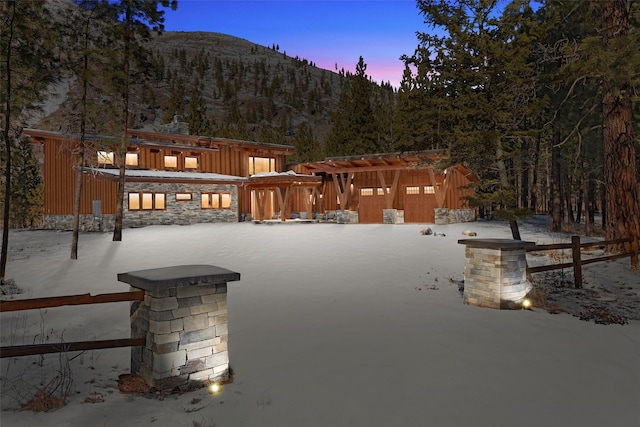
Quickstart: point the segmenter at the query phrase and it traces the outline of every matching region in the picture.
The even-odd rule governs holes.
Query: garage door
[[[437,206],[434,189],[433,186],[427,185],[421,185],[419,186],[408,186],[404,187],[404,221],[411,223],[435,223],[435,212],[434,210]]]
[[[385,200],[382,188],[361,188],[360,191],[358,217],[358,223],[383,223],[383,209],[385,209]]]

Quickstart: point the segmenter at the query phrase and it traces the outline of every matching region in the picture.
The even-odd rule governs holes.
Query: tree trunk
[[[536,139],[536,144],[534,152],[532,153],[533,157],[532,180],[531,185],[531,189],[530,206],[534,214],[538,213],[537,212],[538,198],[538,171],[540,155],[540,146],[541,138],[539,134]]]
[[[132,13],[130,4],[126,2],[125,21],[123,63],[124,85],[122,94],[123,96],[123,102],[122,119],[123,123],[122,136],[119,146],[118,152],[119,170],[119,177],[117,186],[115,224],[114,226],[113,241],[122,241],[123,213],[125,186],[126,162],[126,154],[127,136],[129,112],[129,82],[130,78],[129,74],[130,62],[130,29],[132,26]]]
[[[12,80],[11,55],[12,51],[11,47],[14,33],[14,20],[16,12],[14,3],[9,19],[7,47],[5,61],[2,65],[4,66],[6,90],[5,96],[4,116],[5,120],[2,135],[4,141],[6,153],[5,174],[5,195],[3,215],[3,228],[2,247],[0,257],[0,283],[4,284],[6,272],[6,266],[8,259],[9,226],[11,185],[11,159],[12,155],[11,150],[13,142],[10,137],[11,112],[12,98],[11,88]]]
[[[83,89],[81,101],[81,105],[82,111],[80,125],[80,135],[78,159],[78,163],[76,173],[76,185],[74,195],[74,203],[72,241],[70,258],[76,260],[78,255],[79,224],[82,187],[82,179],[85,161],[85,141],[87,114],[88,73],[89,63],[88,51],[89,39],[89,27],[91,20],[87,18],[84,34],[83,73],[82,77]]]
[[[562,212],[561,181],[560,150],[559,144],[560,140],[560,131],[558,125],[554,124],[553,129],[552,145],[551,150],[552,154],[551,159],[551,194],[552,204],[551,208],[552,218],[552,231],[557,232],[562,230]]]
[[[618,77],[631,75],[627,71],[622,70],[613,77],[605,73],[601,82],[603,109],[604,178],[606,190],[606,216],[605,230],[607,240],[628,237],[637,238],[640,234],[640,210],[638,202],[636,167],[636,152],[634,140],[633,117],[631,96],[632,88],[629,78],[620,81]],[[609,40],[627,35],[629,31],[629,8],[626,0],[607,0],[602,6],[603,35],[602,40],[605,47],[609,48]],[[637,259],[631,269],[637,270]],[[629,243],[627,250],[632,249]]]
[[[506,191],[510,186],[507,172],[503,156],[502,142],[498,139],[496,147],[496,163],[498,170],[501,188]],[[512,238],[515,240],[521,240],[521,238],[517,221],[513,214],[509,214],[509,223],[512,234]],[[507,209],[511,209],[515,208],[515,201],[509,201],[510,205],[511,206],[507,206]]]

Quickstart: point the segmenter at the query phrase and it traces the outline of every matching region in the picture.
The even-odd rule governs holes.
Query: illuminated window
[[[433,185],[429,185],[424,187],[424,193],[427,194],[435,194],[435,190]]]
[[[202,193],[201,198],[201,205],[202,209],[227,209],[231,208],[231,193]]]
[[[138,154],[136,153],[126,153],[125,164],[128,166],[138,166]]]
[[[249,175],[251,175],[263,172],[271,172],[275,171],[275,158],[255,157],[249,157]]]
[[[164,164],[165,168],[177,168],[177,156],[169,155],[165,155],[164,158]]]
[[[192,199],[192,193],[176,193],[175,196],[176,201],[191,201]]]
[[[129,210],[166,210],[166,202],[165,204],[166,195],[163,193],[134,193],[132,192],[128,194],[128,200]]]
[[[101,165],[114,165],[114,154],[113,152],[101,151],[97,151],[98,164]]]
[[[197,169],[198,167],[198,158],[196,157],[185,157],[185,169]]]
[[[377,195],[385,195],[384,189],[382,188],[377,188]],[[387,187],[387,193],[391,194],[390,193],[391,191],[390,187]]]
[[[406,194],[409,195],[415,195],[420,194],[420,187],[418,186],[413,186],[409,187],[406,187]]]
[[[360,195],[363,196],[372,196],[373,194],[373,188],[363,188],[361,189],[360,190]]]

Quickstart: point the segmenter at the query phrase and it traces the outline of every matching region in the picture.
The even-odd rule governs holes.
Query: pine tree
[[[638,32],[640,21],[640,7],[637,2],[632,6],[625,0],[607,0],[594,3],[602,19],[601,43],[604,55],[601,64],[602,77],[601,83],[603,110],[604,178],[606,190],[606,200],[607,216],[605,227],[607,239],[625,238],[630,237],[636,240],[640,237],[640,209],[638,193],[637,175],[636,143],[634,135],[633,110],[632,106],[633,78],[637,78],[640,67],[640,36]],[[632,270],[638,271],[637,258],[632,257]],[[629,28],[634,24],[633,30]],[[630,244],[627,249],[632,249]]]
[[[45,96],[47,85],[55,79],[59,68],[55,66],[55,45],[57,38],[57,31],[50,18],[50,13],[44,0],[6,0],[0,3],[0,67],[2,68],[0,82],[0,101],[2,105],[2,141],[4,146],[2,161],[5,173],[4,178],[4,201],[2,251],[0,257],[0,282],[4,284],[8,255],[9,225],[12,188],[12,149],[19,138],[24,124],[24,113],[35,108],[40,100]]]
[[[112,81],[121,98],[121,118],[122,122],[120,143],[117,148],[119,175],[117,190],[115,223],[113,235],[113,241],[122,241],[125,176],[125,159],[127,143],[127,133],[130,122],[130,107],[131,85],[134,80],[132,76],[137,64],[144,63],[151,53],[143,46],[142,42],[149,39],[152,31],[163,32],[164,10],[158,10],[158,6],[169,7],[174,11],[177,7],[177,0],[120,0],[111,3],[117,12],[116,16],[121,18],[113,28],[113,36],[115,49],[111,52],[115,59]],[[144,66],[139,68],[144,71]]]
[[[370,81],[366,73],[367,66],[364,62],[364,58],[360,57],[356,69],[356,74],[347,76],[346,81],[341,93],[339,103],[332,117],[334,124],[328,140],[328,155],[353,155],[378,152],[380,148],[377,137],[375,117],[372,104],[374,83]]]
[[[438,104],[438,134],[443,131],[453,136],[448,142],[452,162],[466,162],[485,179],[484,184],[491,188],[491,199],[503,207],[503,211],[510,221],[513,237],[518,240],[519,234],[516,219],[518,215],[514,170],[508,166],[513,163],[516,144],[523,128],[523,121],[533,114],[529,100],[533,97],[531,80],[535,77],[532,58],[528,50],[535,42],[537,36],[531,8],[527,1],[514,1],[505,6],[496,2],[433,0],[418,0],[418,6],[427,24],[445,33],[419,33],[420,46],[411,61],[419,69],[419,75],[427,78],[431,87],[429,101],[423,108],[433,108],[432,100]]]
[[[100,122],[99,115],[105,113],[95,108],[97,97],[103,94],[98,81],[101,75],[100,70],[107,66],[101,53],[110,42],[105,39],[103,30],[112,16],[113,10],[106,0],[83,0],[78,2],[80,9],[73,10],[68,17],[70,22],[64,27],[64,34],[63,44],[68,47],[68,55],[62,65],[79,78],[80,90],[80,99],[72,99],[75,119],[69,124],[73,131],[79,131],[79,141],[76,154],[77,158],[74,197],[72,241],[70,259],[77,259],[80,222],[80,210],[87,143],[86,135],[89,127],[95,134],[97,130],[97,123]]]

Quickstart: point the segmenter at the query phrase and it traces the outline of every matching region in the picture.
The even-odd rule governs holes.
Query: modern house
[[[287,166],[286,157],[295,153],[292,146],[189,135],[130,130],[124,159],[117,155],[118,138],[87,136],[80,211],[82,231],[109,231],[114,227],[120,160],[126,163],[123,227],[169,224],[185,224],[297,218],[334,220],[340,222],[365,222],[382,223],[415,222],[428,223],[438,221],[451,222],[474,219],[474,211],[467,209],[464,197],[473,191],[463,187],[478,178],[461,164],[439,173],[434,164],[446,154],[441,151],[373,155],[327,159],[323,161]],[[25,129],[23,134],[40,147],[43,162],[44,192],[44,227],[50,229],[71,229],[78,160],[79,136],[33,129]]]

